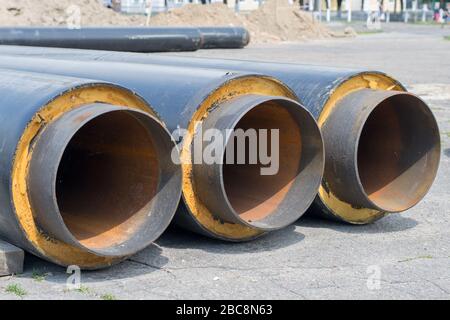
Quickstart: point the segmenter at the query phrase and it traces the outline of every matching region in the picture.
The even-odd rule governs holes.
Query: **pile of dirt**
[[[182,7],[173,9],[166,13],[159,14],[151,18],[151,25],[165,26],[169,25],[178,26],[239,26],[243,25],[245,18],[221,3],[214,3],[208,5],[188,4]]]
[[[300,10],[297,6],[289,5],[288,0],[267,0],[261,8],[248,14],[238,14],[231,10],[226,5],[219,3],[215,3],[207,6],[191,4],[154,17],[151,21],[151,25],[165,26],[163,25],[186,26],[244,26],[250,31],[253,43],[280,41],[299,41],[307,39],[313,39],[330,37],[332,34],[325,26],[318,22],[314,21],[311,15]]]
[[[314,39],[330,37],[334,35],[323,25],[313,20],[310,14],[299,10],[297,6],[289,5],[287,0],[268,0],[260,9],[247,14],[238,14],[222,3],[216,3],[209,5],[198,5],[192,4],[163,13],[151,18],[150,25],[155,26],[244,26],[251,32],[253,43],[285,41],[300,41],[306,39]],[[0,24],[4,26],[49,26],[75,24],[79,21],[82,26],[144,26],[147,19],[143,16],[136,16],[122,15],[104,7],[99,0],[1,0],[0,9]]]
[[[100,0],[0,0],[0,24],[3,26],[63,26],[69,24],[73,25],[80,22],[82,26],[121,25],[145,25],[145,18],[141,16],[128,16],[117,13],[103,6]]]
[[[259,41],[270,40],[293,41],[299,41],[307,39],[314,39],[330,37],[332,35],[328,29],[322,24],[314,20],[311,14],[302,11],[296,6],[289,5],[287,0],[269,0],[258,10],[251,13],[247,18],[249,22],[249,29],[255,39]]]

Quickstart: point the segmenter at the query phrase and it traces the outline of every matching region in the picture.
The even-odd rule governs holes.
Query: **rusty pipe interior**
[[[268,165],[261,164],[261,159],[257,159],[255,164],[250,164],[250,153],[252,147],[249,140],[245,140],[245,163],[240,164],[238,160],[237,143],[227,145],[227,149],[234,148],[234,157],[230,164],[224,161],[223,176],[225,191],[231,205],[241,218],[249,222],[256,222],[262,220],[275,211],[288,192],[299,173],[302,156],[302,135],[299,125],[287,109],[274,102],[266,102],[249,111],[235,126],[234,130],[267,130],[267,140],[268,150],[272,149],[272,129],[280,129],[280,139],[284,143],[280,143],[279,162],[283,164],[275,175],[262,175],[260,170]],[[261,138],[258,134],[255,139],[257,146],[261,145]],[[224,157],[226,161],[227,152]],[[237,139],[235,135],[232,139]]]
[[[164,231],[174,214],[174,209],[168,210],[165,196],[172,195],[175,200],[180,191],[178,167],[167,159],[174,145],[169,135],[159,121],[140,111],[100,104],[96,104],[79,108],[64,115],[40,134],[35,145],[30,168],[29,180],[31,200],[35,217],[43,231],[60,240],[102,256],[124,256],[132,254],[147,246]]]
[[[411,95],[394,95],[380,102],[371,113],[364,124],[358,144],[357,163],[358,172],[362,186],[370,201],[387,212],[397,212],[406,210],[417,204],[425,195],[433,182],[439,161],[439,133],[428,108],[422,101]]]
[[[330,139],[327,143],[327,165],[325,177],[329,188],[341,199],[354,205],[386,212],[402,212],[414,206],[426,195],[434,180],[438,169],[440,156],[440,138],[437,123],[429,107],[417,96],[404,92],[363,89],[353,93],[340,101],[324,128],[325,139]]]
[[[211,211],[224,221],[241,224],[266,231],[282,228],[296,221],[306,210],[314,199],[322,176],[323,166],[323,144],[321,135],[317,125],[311,114],[299,104],[291,100],[277,97],[264,97],[248,95],[227,102],[209,114],[203,125],[203,130],[214,128],[224,132],[224,147],[217,159],[222,160],[220,164],[206,165],[195,165],[196,190],[201,198]]]

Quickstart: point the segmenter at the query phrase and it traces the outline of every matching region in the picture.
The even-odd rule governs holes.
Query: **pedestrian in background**
[[[441,21],[439,21],[440,19],[440,10],[438,9],[434,9],[434,11],[433,20],[438,23]]]
[[[446,8],[442,10],[441,21],[442,25],[440,26],[443,28],[446,26],[447,22],[449,19],[449,12],[448,8]]]

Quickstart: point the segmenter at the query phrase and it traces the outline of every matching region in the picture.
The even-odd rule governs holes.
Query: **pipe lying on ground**
[[[319,196],[315,202],[319,210],[313,211],[328,217],[356,224],[363,224],[373,222],[391,212],[401,212],[415,205],[426,195],[436,176],[440,157],[440,140],[438,127],[430,108],[418,97],[406,92],[405,87],[396,80],[380,72],[351,70],[336,68],[304,65],[257,62],[251,61],[146,55],[91,51],[36,48],[32,50],[25,50],[21,48],[7,47],[0,49],[0,53],[40,56],[43,55],[57,59],[98,60],[114,62],[127,62],[176,66],[188,66],[200,68],[224,68],[252,72],[260,72],[278,78],[290,87],[315,117],[323,131],[326,148],[326,164],[325,175],[319,190]]]
[[[201,49],[236,49],[243,48],[250,43],[250,35],[248,31],[244,28],[240,27],[198,27],[199,30],[202,37],[202,42]]]
[[[324,135],[326,138],[327,158],[332,165],[326,166],[325,176],[329,177],[327,186],[337,198],[351,204],[355,210],[365,208],[374,212],[401,212],[413,207],[423,198],[434,180],[440,157],[439,134],[435,120],[426,104],[414,95],[400,91],[386,90],[360,89],[346,95],[339,101],[322,126]]]
[[[0,45],[9,45],[34,46],[85,49],[110,50],[132,52],[158,52],[181,51],[196,51],[202,46],[202,36],[200,32],[197,28],[153,27],[124,27],[120,28],[104,27],[93,27],[78,29],[70,29],[62,27],[22,27],[6,28],[0,28]],[[214,37],[210,37],[213,44],[220,44],[222,40],[218,42],[213,41]]]
[[[119,84],[136,92],[150,102],[170,130],[186,129],[181,152],[183,179],[183,193],[184,203],[177,216],[177,223],[186,228],[216,238],[233,241],[250,240],[272,230],[282,228],[296,221],[306,210],[314,200],[323,174],[323,144],[320,131],[312,115],[298,103],[294,101],[295,97],[287,87],[275,79],[257,74],[231,72],[224,70],[207,70],[187,68],[87,61],[86,62],[2,56],[0,60],[0,67],[98,79]],[[260,162],[250,165],[212,164],[208,166],[195,161],[195,136],[201,135],[202,129],[215,128],[225,132],[235,129],[279,129],[280,142],[279,153],[279,170],[275,175],[263,176],[257,170],[267,166]],[[224,147],[228,146],[231,137],[225,134]],[[202,156],[206,146],[200,145]],[[210,169],[211,175],[201,174]],[[223,152],[218,158],[226,158]]]
[[[145,101],[133,93],[115,85],[89,80],[7,70],[0,70],[0,116],[1,120],[0,135],[2,154],[0,161],[1,186],[0,199],[0,237],[36,255],[63,266],[77,265],[82,268],[93,269],[109,266],[120,261],[146,247],[160,236],[173,218],[181,192],[181,169],[170,161],[170,154],[176,145],[170,135]]]
[[[324,179],[321,185],[316,203],[322,215],[357,224],[369,223],[379,219],[388,213],[402,212],[416,205],[427,193],[436,177],[440,158],[440,138],[437,124],[430,108],[418,97],[406,92],[405,88],[396,80],[380,72],[366,71],[357,71],[324,67],[228,60],[157,56],[125,55],[109,53],[98,57],[98,60],[111,61],[125,61],[149,64],[178,65],[209,68],[223,68],[268,74],[281,80],[291,88],[317,119],[323,131],[326,154]],[[91,59],[96,53],[81,54],[81,59]]]
[[[198,28],[188,27],[90,27],[79,29],[72,29],[61,27],[0,27],[0,45],[11,45],[64,48],[87,49],[132,52],[159,52],[182,51],[195,51],[199,49],[228,48],[242,48],[248,45],[251,37],[245,28],[235,27],[204,27]]]
[[[231,163],[205,164],[194,164],[194,177],[195,191],[204,204],[222,220],[232,223],[244,225],[266,231],[276,230],[291,224],[297,220],[299,213],[306,211],[312,201],[311,197],[317,184],[314,180],[320,171],[321,159],[315,159],[320,152],[320,134],[312,118],[296,102],[280,97],[270,97],[245,95],[223,103],[220,109],[212,110],[203,123],[203,130],[212,129],[220,130],[227,139],[219,157],[224,160],[229,152],[233,152],[228,146],[233,137],[227,136],[226,130],[249,129],[280,130],[279,171],[274,175],[263,175],[261,171],[265,167],[260,161],[256,164],[239,164],[235,154]],[[318,161],[318,164],[312,164],[313,171],[307,169],[311,161]],[[252,146],[246,144],[246,155]],[[313,181],[307,176],[313,174]]]

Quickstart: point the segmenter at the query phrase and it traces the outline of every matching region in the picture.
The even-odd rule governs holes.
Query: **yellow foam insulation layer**
[[[214,214],[208,210],[199,198],[195,195],[192,176],[191,153],[191,145],[195,128],[195,124],[206,118],[210,109],[225,101],[242,95],[251,94],[270,96],[282,96],[297,100],[292,91],[280,82],[272,78],[260,76],[248,76],[231,80],[215,90],[204,100],[192,118],[188,128],[188,133],[185,137],[181,154],[183,175],[183,195],[187,208],[200,225],[211,233],[223,238],[235,241],[247,240],[258,236],[263,233],[256,229],[241,225],[223,222],[215,218]]]
[[[75,88],[56,97],[41,109],[32,119],[25,130],[18,144],[13,165],[12,178],[12,194],[14,207],[17,218],[23,231],[31,245],[44,257],[53,262],[63,266],[74,265],[87,269],[92,269],[109,266],[122,260],[125,258],[109,258],[97,256],[86,252],[43,234],[39,230],[33,217],[29,197],[27,191],[27,183],[28,169],[32,154],[31,144],[36,135],[47,125],[54,121],[66,112],[83,105],[94,103],[105,103],[118,106],[123,106],[140,110],[155,115],[145,102],[127,90],[105,84],[92,84]]]
[[[385,90],[406,91],[396,80],[386,75],[375,73],[364,73],[351,78],[344,82],[338,87],[334,91],[325,105],[318,121],[320,128],[326,122],[328,117],[338,102],[344,97],[354,91],[367,88],[377,90]],[[332,214],[345,221],[354,224],[365,224],[370,223],[383,217],[386,213],[376,210],[364,208],[356,208],[349,204],[337,198],[331,191],[324,187],[327,181],[323,181],[322,185],[319,189],[319,197]]]

